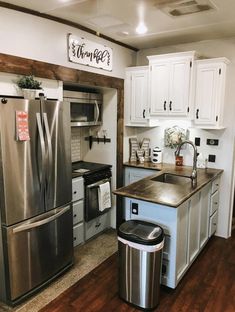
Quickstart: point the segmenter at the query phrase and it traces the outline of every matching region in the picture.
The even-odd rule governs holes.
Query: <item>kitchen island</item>
[[[208,183],[212,181],[222,174],[223,170],[219,169],[212,169],[208,168],[204,169],[197,169],[197,185],[192,187],[190,176],[193,168],[189,166],[177,166],[170,164],[153,164],[149,162],[141,164],[134,162],[125,163],[126,166],[134,167],[139,169],[153,169],[157,171],[154,175],[151,170],[149,176],[136,182],[118,189],[113,192],[114,194],[126,197],[134,198],[154,203],[173,207],[177,207]],[[157,177],[166,173],[179,176],[187,177],[188,179],[173,183],[167,183],[156,180]]]
[[[126,164],[126,169],[136,170],[141,172],[141,168],[149,175],[142,179],[131,184],[115,190],[114,194],[121,196],[125,198],[124,214],[126,220],[135,219],[143,220],[157,223],[163,227],[165,234],[165,243],[163,253],[163,262],[161,283],[174,289],[210,238],[215,233],[216,228],[219,204],[219,188],[220,176],[224,170],[216,169],[197,169],[197,185],[192,187],[191,178],[192,167],[186,166],[177,167],[171,164],[159,164],[153,168],[157,171],[152,171],[153,167],[148,163],[139,167],[137,162],[133,164]]]

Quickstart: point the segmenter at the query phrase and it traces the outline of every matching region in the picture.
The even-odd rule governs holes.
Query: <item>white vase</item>
[[[38,90],[35,89],[22,89],[23,94],[24,98],[25,99],[26,99],[30,100],[35,99],[36,95],[36,91]]]

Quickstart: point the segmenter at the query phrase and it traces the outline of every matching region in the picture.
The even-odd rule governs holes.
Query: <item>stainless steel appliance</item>
[[[42,96],[39,100],[29,100],[6,98],[1,98],[0,105],[0,216],[1,225],[0,238],[0,300],[10,304],[17,303],[33,292],[37,290],[68,268],[73,262],[73,243],[71,199],[71,166],[70,143],[70,110],[68,104],[58,101],[45,101]]]
[[[105,182],[109,182],[111,187],[111,175],[112,177],[111,169],[111,165],[102,164],[98,163],[84,162],[73,163],[73,175],[79,174],[83,175],[84,183],[84,191],[85,195],[84,202],[84,217],[86,222],[87,222],[107,212],[111,207],[104,210],[100,211],[99,207],[98,194],[99,186]]]
[[[155,224],[139,220],[129,220],[123,223],[122,223],[118,230],[118,245],[119,267],[119,296],[126,301],[143,309],[152,309],[156,307],[159,302],[161,269],[162,265],[162,251],[164,243],[164,236],[163,229],[159,226]]]
[[[85,126],[102,125],[102,94],[87,92],[82,92],[70,91],[64,90],[64,101],[70,102],[71,116],[71,126]]]

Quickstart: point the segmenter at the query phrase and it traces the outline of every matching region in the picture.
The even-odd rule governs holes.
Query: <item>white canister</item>
[[[162,161],[162,152],[160,148],[159,147],[155,147],[152,151],[152,157],[151,159],[153,163],[161,163]]]

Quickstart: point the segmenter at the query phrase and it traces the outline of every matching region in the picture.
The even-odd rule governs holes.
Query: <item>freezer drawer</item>
[[[73,221],[71,204],[63,208],[58,208],[37,217],[10,227],[3,227],[5,256],[6,254],[8,259],[5,259],[6,267],[6,280],[9,281],[7,297],[9,301],[14,301],[33,289],[38,287],[57,274],[67,266],[73,262]]]

